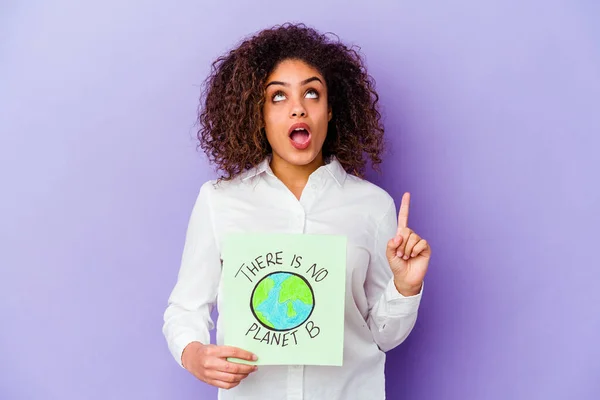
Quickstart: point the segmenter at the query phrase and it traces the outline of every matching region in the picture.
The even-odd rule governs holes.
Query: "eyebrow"
[[[322,81],[318,78],[319,77],[313,76],[301,82],[301,86],[305,85],[311,82],[316,81],[320,82],[322,85]],[[287,87],[291,86],[290,85],[289,83],[278,81],[272,81],[266,85],[265,89],[272,85],[281,85]]]

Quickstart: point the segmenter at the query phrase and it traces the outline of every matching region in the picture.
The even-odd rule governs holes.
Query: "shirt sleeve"
[[[422,294],[423,286],[419,294],[406,297],[398,292],[393,281],[393,275],[386,257],[387,242],[396,235],[397,227],[397,220],[395,202],[391,199],[389,208],[377,225],[375,234],[374,247],[368,269],[365,285],[369,310],[367,321],[375,342],[383,352],[391,350],[403,342],[408,336],[414,327]]]
[[[179,365],[182,366],[181,357],[184,349],[189,343],[196,341],[206,344],[210,343],[210,336],[209,331],[214,328],[214,323],[211,318],[211,312],[216,302],[217,292],[221,274],[221,264],[219,252],[216,243],[211,212],[210,197],[212,189],[211,182],[207,182],[201,188],[193,208],[188,224],[182,257],[176,283],[168,299],[168,305],[164,313],[163,333],[171,353]]]

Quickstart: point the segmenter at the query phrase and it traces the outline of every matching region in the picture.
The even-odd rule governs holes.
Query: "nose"
[[[301,101],[296,101],[292,106],[291,110],[290,117],[294,118],[295,117],[306,117],[307,113],[305,108]]]

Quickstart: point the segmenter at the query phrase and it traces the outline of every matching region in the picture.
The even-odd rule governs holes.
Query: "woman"
[[[362,179],[367,157],[375,168],[381,161],[384,132],[377,107],[378,96],[358,54],[343,44],[302,25],[287,24],[260,32],[217,60],[207,81],[200,116],[199,142],[211,161],[223,174],[218,181],[207,182],[202,186],[191,215],[178,280],[169,299],[163,331],[176,361],[199,379],[219,388],[220,399],[381,399],[385,397],[384,372],[385,352],[397,346],[408,336],[416,320],[423,283],[431,253],[428,243],[408,228],[409,194],[403,196],[398,218],[394,201],[384,190]],[[210,345],[211,310],[218,301],[221,272],[220,243],[227,232],[258,231],[264,232],[342,234],[348,238],[343,366],[251,366],[227,361],[228,357],[255,360],[256,356],[242,349],[221,346],[223,335],[217,323],[217,345]]]

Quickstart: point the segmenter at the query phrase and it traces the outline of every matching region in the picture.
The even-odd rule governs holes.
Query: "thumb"
[[[395,237],[389,240],[387,244],[386,253],[388,260],[391,260],[395,258],[398,247],[399,247],[403,240],[402,236],[395,236]]]

